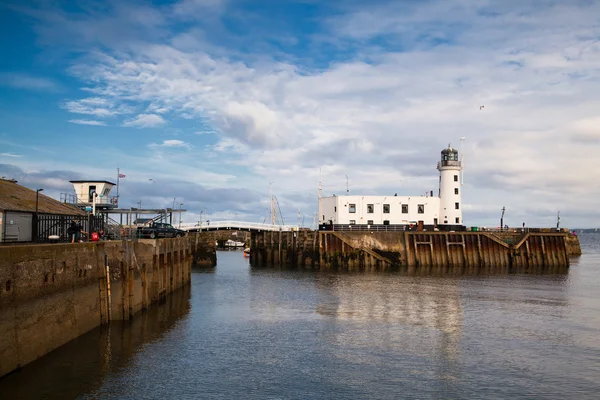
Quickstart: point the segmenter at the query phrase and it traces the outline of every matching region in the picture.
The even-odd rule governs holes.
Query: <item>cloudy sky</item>
[[[600,1],[590,0],[343,0],[221,0],[139,1],[4,1],[0,5],[0,174],[56,197],[72,190],[69,179],[116,179],[117,166],[126,177],[120,186],[121,206],[165,207],[184,203],[186,221],[196,221],[205,208],[211,220],[236,219],[262,223],[268,207],[270,185],[287,222],[310,226],[317,208],[317,183],[322,180],[324,195],[345,194],[347,175],[350,194],[417,195],[437,189],[439,153],[449,143],[462,148],[465,165],[463,195],[465,224],[497,226],[503,205],[508,225],[553,226],[560,210],[561,226],[600,227]]]

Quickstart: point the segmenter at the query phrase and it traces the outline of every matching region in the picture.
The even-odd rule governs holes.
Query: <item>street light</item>
[[[38,211],[39,199],[39,193],[45,189],[41,188],[36,190],[36,207],[35,212],[37,216]]]
[[[182,218],[182,207],[184,204],[185,203],[180,203],[180,209],[179,216],[180,214],[179,223],[179,228],[181,228]]]
[[[39,192],[43,191],[45,189],[41,188],[36,190],[36,202],[34,220],[34,230],[33,228],[36,242],[38,239],[38,220],[39,200]]]

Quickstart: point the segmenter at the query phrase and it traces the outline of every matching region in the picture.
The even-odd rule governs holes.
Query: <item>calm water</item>
[[[453,278],[409,277],[393,274],[344,274],[252,269],[240,252],[221,252],[216,270],[193,270],[191,287],[172,296],[168,302],[127,324],[112,324],[109,330],[95,330],[0,381],[1,399],[169,399],[304,399],[321,398],[344,399],[443,398],[598,398],[600,391],[600,234],[581,234],[584,256],[574,261],[567,275],[526,276],[522,275]]]

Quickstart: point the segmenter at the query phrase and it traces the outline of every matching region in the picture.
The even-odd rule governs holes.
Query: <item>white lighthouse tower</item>
[[[459,157],[458,150],[452,148],[449,144],[447,149],[441,150],[441,159],[436,168],[440,171],[440,180],[439,195],[440,199],[439,222],[439,228],[442,230],[460,230],[463,225],[461,197],[460,174],[462,167]]]

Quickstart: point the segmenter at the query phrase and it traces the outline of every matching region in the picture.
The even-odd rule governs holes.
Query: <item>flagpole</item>
[[[118,202],[119,204],[119,188],[120,170],[118,166],[117,168],[117,207],[119,207]]]

